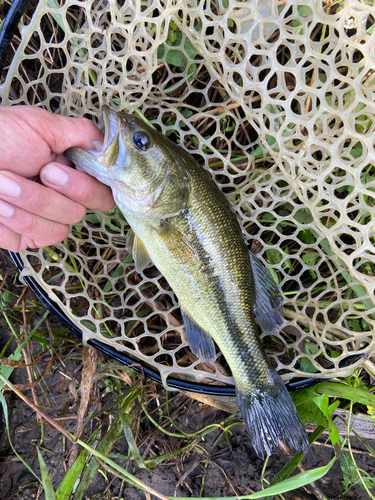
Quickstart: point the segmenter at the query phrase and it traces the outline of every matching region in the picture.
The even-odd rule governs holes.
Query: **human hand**
[[[86,208],[104,211],[111,209],[115,204],[110,189],[92,177],[70,167],[71,163],[64,157],[63,152],[73,146],[92,149],[92,141],[103,141],[102,133],[88,119],[78,119],[52,114],[40,108],[29,106],[0,106],[0,248],[18,252],[28,248],[36,248],[55,244],[66,238],[69,232],[68,225],[77,223],[84,217]],[[28,179],[38,175],[43,185]]]

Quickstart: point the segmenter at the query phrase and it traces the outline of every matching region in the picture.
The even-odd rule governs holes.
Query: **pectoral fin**
[[[271,275],[263,264],[255,255],[250,252],[250,256],[255,284],[256,297],[254,313],[259,324],[264,332],[269,333],[277,333],[284,320],[281,295]]]
[[[127,248],[128,252],[132,254],[134,261],[136,270],[139,272],[146,268],[151,262],[151,260],[147,250],[144,245],[140,238],[136,235],[132,229],[129,229],[127,236]]]
[[[163,219],[164,220],[159,220],[152,226],[157,232],[158,234],[163,240],[168,249],[178,258],[180,259],[183,264],[195,263],[199,259],[197,254],[188,241],[180,231],[174,227],[167,221]]]
[[[182,315],[184,323],[187,340],[189,344],[191,351],[198,357],[206,361],[214,361],[216,356],[215,350],[215,346],[213,340],[209,334],[203,330],[187,315],[182,311]]]

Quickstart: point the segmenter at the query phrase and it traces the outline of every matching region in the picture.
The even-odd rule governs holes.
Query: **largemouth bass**
[[[101,126],[105,132],[104,143],[94,143],[95,150],[69,149],[64,153],[81,170],[95,177],[112,188],[115,201],[131,227],[127,242],[128,249],[132,254],[137,270],[142,270],[151,260],[168,281],[178,298],[181,307],[187,339],[193,353],[208,361],[216,359],[214,339],[229,364],[234,378],[239,407],[255,451],[260,458],[271,455],[281,439],[294,450],[308,451],[308,439],[293,402],[282,380],[272,367],[261,344],[254,315],[264,331],[274,333],[279,329],[283,321],[280,295],[270,275],[258,259],[248,251],[235,215],[224,195],[208,175],[186,151],[146,124],[137,116],[112,111],[104,106]]]

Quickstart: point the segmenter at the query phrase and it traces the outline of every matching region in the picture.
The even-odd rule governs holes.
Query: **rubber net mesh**
[[[374,140],[375,136],[375,72],[374,1],[282,1],[184,0],[66,1],[40,0],[33,15],[25,16],[12,46],[15,53],[0,89],[3,104],[32,104],[70,116],[86,116],[96,121],[103,103],[132,112],[137,108],[161,131],[190,151],[201,165],[208,170],[234,206],[250,248],[266,263],[283,293],[286,324],[278,336],[264,338],[265,349],[285,381],[296,376],[329,377],[348,374],[353,368],[339,368],[339,363],[353,353],[371,354],[374,348],[375,190]],[[159,370],[165,383],[169,375],[199,382],[231,383],[230,371],[219,352],[215,364],[205,364],[189,351],[175,295],[154,266],[138,274],[125,248],[126,222],[118,212],[105,214],[89,212],[83,222],[73,227],[65,243],[37,251],[23,251],[24,275],[35,276],[50,298],[61,303],[69,318],[84,331],[86,339],[94,337]]]

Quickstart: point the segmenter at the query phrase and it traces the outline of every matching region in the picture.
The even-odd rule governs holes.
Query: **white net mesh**
[[[66,1],[40,0],[32,19],[24,19],[14,57],[0,90],[3,104],[35,104],[66,115],[96,118],[104,102],[114,109],[139,110],[162,131],[190,151],[202,166],[207,168],[234,206],[249,244],[270,268],[284,295],[287,323],[278,337],[264,338],[266,350],[285,380],[298,376],[330,377],[347,374],[353,368],[339,368],[339,363],[353,353],[371,354],[374,348],[375,234],[374,91],[375,85],[374,0],[333,2],[328,0],[271,2],[264,0],[241,2],[231,0],[205,1]],[[25,273],[36,277],[52,299],[61,301],[69,317],[85,331],[86,338],[93,336],[158,368],[164,380],[169,374],[197,381],[232,382],[226,364],[219,354],[216,365],[204,364],[188,350],[177,302],[166,282],[153,266],[138,275],[123,243],[127,226],[119,214],[88,214],[82,226],[74,227],[66,243],[35,252],[24,251]]]

